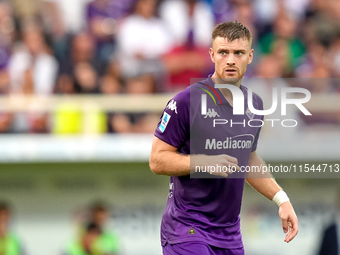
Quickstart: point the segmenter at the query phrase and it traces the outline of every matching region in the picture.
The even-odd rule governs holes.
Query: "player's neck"
[[[240,88],[241,83],[242,79],[240,79],[236,82],[234,82],[226,81],[219,77],[215,72],[211,77],[213,82],[216,84],[228,84],[233,85],[239,88]],[[232,107],[233,105],[233,96],[230,90],[226,88],[218,88],[229,103]]]

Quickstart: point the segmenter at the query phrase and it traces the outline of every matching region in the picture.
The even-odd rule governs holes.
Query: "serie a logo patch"
[[[172,116],[167,113],[165,112],[164,111],[163,116],[161,122],[158,128],[162,133],[164,132],[171,117]]]

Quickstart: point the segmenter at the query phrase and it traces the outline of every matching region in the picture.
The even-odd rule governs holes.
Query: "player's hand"
[[[206,169],[208,173],[209,173],[216,176],[226,177],[236,171],[240,171],[240,167],[238,166],[238,162],[237,158],[224,154],[220,154],[222,155],[215,155],[211,156],[207,155],[195,155],[191,156],[190,161],[191,159],[191,173],[196,173],[197,171],[196,167],[200,167],[202,169]]]
[[[283,203],[279,206],[279,217],[281,218],[283,231],[287,234],[286,235],[284,241],[288,243],[289,242],[297,235],[298,231],[298,219],[290,202],[288,201]]]

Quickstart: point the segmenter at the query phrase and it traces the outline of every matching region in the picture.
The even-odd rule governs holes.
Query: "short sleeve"
[[[172,98],[167,104],[162,115],[155,131],[154,135],[165,142],[179,149],[183,143],[190,137],[190,113],[190,95],[186,89]]]

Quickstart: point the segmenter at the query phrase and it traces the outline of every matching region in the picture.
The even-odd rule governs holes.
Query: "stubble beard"
[[[236,76],[233,77],[233,76],[230,77],[223,75],[220,76],[221,82],[225,83],[226,84],[236,85],[236,86],[241,82],[239,81],[243,78],[239,75],[238,71],[236,75]]]

